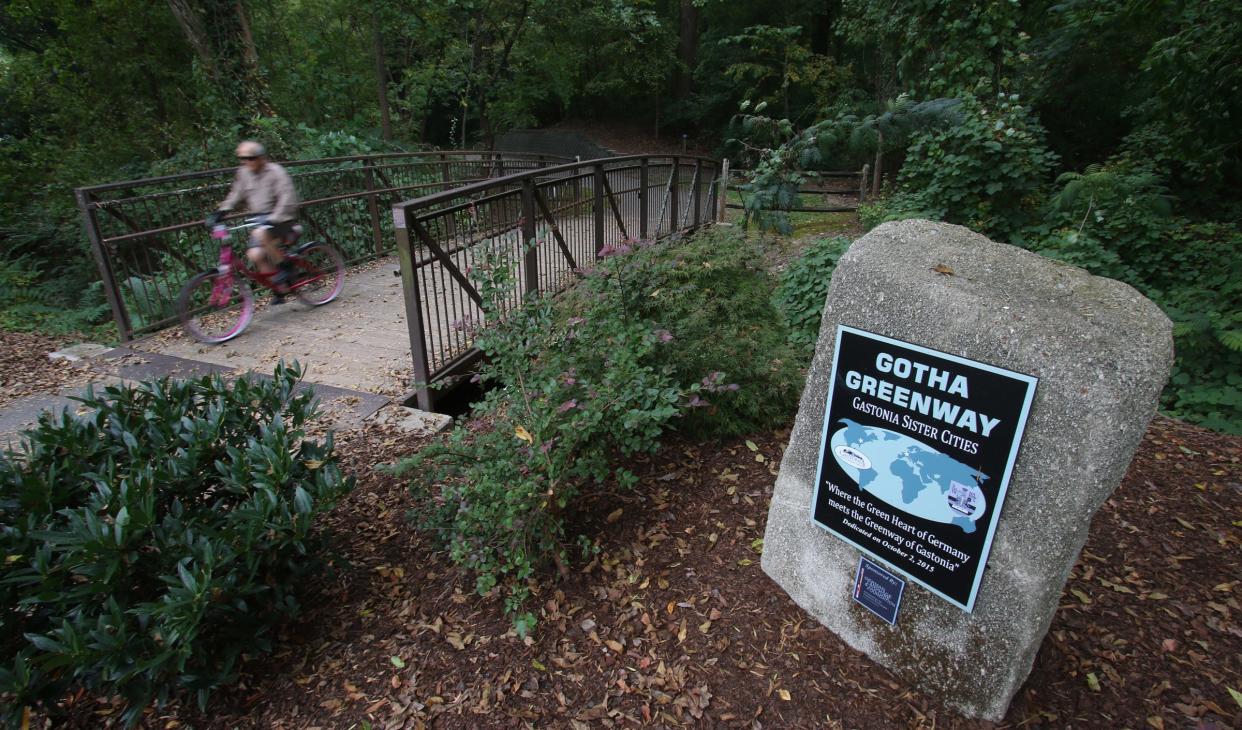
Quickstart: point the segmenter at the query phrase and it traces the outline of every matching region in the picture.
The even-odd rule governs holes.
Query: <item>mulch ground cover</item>
[[[419,443],[373,427],[341,435],[341,451],[360,476],[358,488],[329,519],[341,554],[351,566],[306,587],[304,617],[288,627],[275,655],[249,662],[239,685],[214,695],[205,714],[188,705],[152,710],[142,724],[150,728],[554,728],[653,727],[795,728],[1242,727],[1242,707],[1228,689],[1242,690],[1242,631],[1238,623],[1242,549],[1242,440],[1159,417],[1152,424],[1122,485],[1099,512],[1030,676],[1001,724],[968,720],[898,681],[811,620],[761,571],[759,564],[767,507],[788,431],[717,443],[675,442],[636,467],[643,480],[633,493],[599,495],[587,503],[587,534],[598,534],[597,554],[579,560],[571,580],[545,580],[535,600],[540,622],[531,639],[516,636],[497,596],[478,597],[470,580],[444,558],[432,536],[413,527],[405,515],[413,505],[401,480],[370,468],[416,449]],[[66,706],[82,728],[110,724],[119,709],[81,695]]]
[[[0,407],[23,397],[57,392],[62,387],[75,384],[82,380],[83,364],[64,360],[50,361],[47,354],[54,351],[66,343],[64,339],[35,333],[20,333],[0,331]]]

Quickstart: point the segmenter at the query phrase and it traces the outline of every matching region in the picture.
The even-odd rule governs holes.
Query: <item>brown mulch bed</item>
[[[902,684],[807,617],[758,567],[769,499],[787,431],[718,443],[674,443],[635,468],[644,477],[637,491],[591,504],[600,552],[565,581],[545,584],[536,600],[540,623],[533,639],[515,636],[498,597],[474,595],[471,584],[405,516],[412,503],[400,480],[369,469],[418,446],[375,427],[342,435],[341,449],[360,476],[359,487],[330,519],[349,569],[308,588],[305,617],[288,628],[276,654],[248,664],[240,686],[215,694],[205,715],[181,706],[151,712],[143,725],[152,728],[491,728],[704,727],[791,728],[1242,727],[1242,712],[1227,688],[1242,689],[1242,631],[1239,626],[1242,561],[1242,440],[1159,417],[1152,424],[1122,485],[1099,512],[1030,677],[1000,725],[968,720]],[[73,713],[93,727],[116,713],[114,708],[82,699]]]
[[[72,363],[64,360],[50,361],[47,355],[70,343],[61,338],[33,333],[19,333],[0,330],[0,407],[20,398],[28,396],[54,393],[66,386],[79,384],[83,377],[83,363]]]

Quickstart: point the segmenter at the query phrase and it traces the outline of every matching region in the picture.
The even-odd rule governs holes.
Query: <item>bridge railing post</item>
[[[693,228],[697,229],[701,222],[701,214],[702,164],[701,160],[696,158],[692,192],[693,200]]]
[[[524,284],[527,294],[539,291],[538,248],[535,241],[536,233],[535,187],[534,180],[528,177],[522,181],[521,196],[522,215],[521,224],[524,249]]]
[[[368,192],[367,200],[372,225],[373,243],[376,256],[383,255],[383,238],[379,211],[378,196],[376,192],[375,173],[372,159],[368,157],[363,159],[365,185]]]
[[[104,247],[95,209],[86,191],[79,189],[74,192],[80,210],[83,216],[84,228],[100,273],[105,295],[118,328],[120,338],[122,342],[128,342],[134,337],[129,315],[122,297],[111,261]]]
[[[602,163],[593,164],[594,237],[595,249],[597,259],[605,244],[604,233],[604,225],[605,221],[604,212],[605,201],[604,196],[604,168]]]
[[[678,157],[672,157],[672,167],[670,173],[670,208],[669,233],[672,234],[678,232],[680,226],[679,205],[679,192],[680,178],[679,174],[680,160]]]
[[[640,162],[639,199],[639,203],[640,211],[639,215],[640,221],[640,230],[639,235],[640,239],[647,239],[648,235],[649,217],[649,175],[648,158],[644,156]]]
[[[425,325],[422,315],[422,298],[410,240],[409,210],[395,206],[393,212],[396,247],[399,260],[406,320],[410,343],[413,377],[416,388],[416,400],[418,408],[430,412],[434,406],[429,386],[430,380],[429,354],[426,349]]]

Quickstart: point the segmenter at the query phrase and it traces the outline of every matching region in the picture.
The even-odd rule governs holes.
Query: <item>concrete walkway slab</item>
[[[291,300],[280,306],[271,306],[264,296],[248,329],[232,341],[217,345],[206,345],[193,340],[177,326],[130,344],[134,351],[175,357],[234,369],[269,373],[280,360],[299,362],[305,369],[308,382],[399,399],[411,390],[409,335],[404,316],[404,302],[396,259],[391,257],[348,270],[343,291],[335,301],[316,309]]]

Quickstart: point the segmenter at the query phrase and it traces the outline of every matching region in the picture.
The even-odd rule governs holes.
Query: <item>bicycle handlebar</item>
[[[231,232],[251,229],[266,222],[267,214],[260,214],[258,215],[248,216],[239,223],[235,225],[228,225],[218,222],[211,227],[211,235],[213,238],[222,239],[228,238]]]

